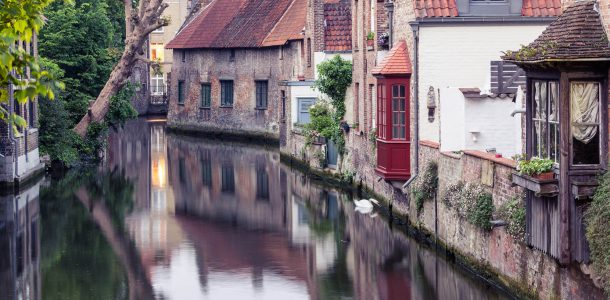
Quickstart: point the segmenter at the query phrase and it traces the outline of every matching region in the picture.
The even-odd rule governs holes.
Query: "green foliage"
[[[597,276],[600,276],[605,283],[604,287],[607,295],[610,295],[610,250],[610,226],[607,224],[610,224],[610,172],[608,172],[600,179],[600,186],[598,187],[590,207],[586,213],[585,217],[586,223],[586,234],[589,245],[592,264]]]
[[[507,222],[507,232],[515,238],[520,241],[525,242],[526,211],[523,199],[519,197],[515,197],[506,203],[501,206],[498,210],[498,217]]]
[[[333,109],[329,103],[325,101],[319,101],[313,105],[309,108],[310,118],[310,122],[304,126],[308,133],[308,136],[312,138],[320,136],[329,139],[333,139],[337,133],[340,129],[338,124],[334,121],[334,113]]]
[[[114,128],[122,127],[127,120],[136,118],[138,115],[137,111],[134,109],[131,103],[131,99],[135,96],[135,88],[132,84],[128,84],[121,89],[116,95],[112,97],[110,103],[108,112],[105,118],[107,125],[108,125]]]
[[[129,101],[134,94],[134,86],[127,86],[111,99],[109,111],[103,124],[94,124],[89,130],[86,138],[82,139],[75,134],[71,130],[87,112],[90,102],[96,98],[106,82],[111,71],[121,55],[124,41],[124,10],[122,1],[106,0],[77,0],[76,3],[54,2],[45,13],[47,24],[40,34],[39,47],[43,68],[66,83],[66,90],[53,90],[57,96],[56,101],[40,100],[40,143],[42,152],[50,155],[53,160],[70,167],[84,161],[95,161],[98,157],[98,153],[104,145],[108,125],[114,128],[122,126],[125,121],[138,116]]]
[[[21,104],[40,96],[44,96],[50,99],[54,99],[54,88],[64,87],[61,83],[57,82],[50,72],[41,68],[35,56],[27,52],[22,41],[30,43],[34,35],[38,33],[44,24],[42,12],[53,0],[2,0],[0,4],[0,104],[8,104],[10,98],[8,86],[12,85],[16,87],[12,92],[15,99]],[[26,121],[18,115],[9,112],[6,107],[2,105],[0,109],[0,120],[7,121],[17,133],[17,126],[22,127],[26,125]]]
[[[549,159],[545,159],[534,157],[530,160],[520,160],[518,164],[518,168],[520,173],[526,175],[531,176],[549,172],[553,170],[554,161]]]
[[[485,193],[478,196],[475,203],[474,207],[472,207],[468,214],[468,219],[470,223],[482,229],[487,230],[491,230],[491,221],[494,208],[492,195],[488,193]]]
[[[333,108],[331,116],[333,122],[329,124],[329,119],[327,114],[321,116],[318,133],[334,141],[337,146],[339,153],[345,154],[345,140],[342,131],[339,126],[346,112],[345,103],[345,99],[347,88],[351,85],[352,77],[352,62],[342,59],[338,54],[329,60],[318,64],[318,73],[319,77],[314,84],[315,88],[329,97]],[[314,123],[316,117],[311,112],[310,108],[311,119]],[[323,130],[326,135],[321,134]]]
[[[354,177],[356,174],[356,172],[347,170],[345,170],[341,175],[341,181],[346,184],[352,184],[353,182]]]
[[[411,189],[411,193],[415,201],[418,213],[420,213],[423,208],[423,205],[426,200],[434,199],[438,189],[438,165],[435,161],[430,161],[427,165],[425,171],[421,175],[414,183]]]
[[[374,40],[375,36],[374,32],[369,32],[367,35],[367,40]]]
[[[491,223],[490,223],[494,209],[492,195],[485,191],[485,190],[481,185],[470,183],[459,182],[448,187],[443,198],[443,202],[450,208],[453,208],[461,218],[468,220],[468,222],[482,229],[487,230],[491,230]]]

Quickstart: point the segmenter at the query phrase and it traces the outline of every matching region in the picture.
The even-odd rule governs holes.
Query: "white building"
[[[484,150],[494,149],[505,157],[522,153],[522,121],[521,114],[524,98],[525,74],[515,66],[501,62],[502,51],[518,48],[537,37],[562,10],[550,0],[532,3],[528,0],[489,1],[485,0],[444,0],[434,3],[422,0],[416,0],[416,21],[411,23],[416,37],[416,51],[417,93],[415,97],[419,102],[420,139],[439,143],[441,151]]]

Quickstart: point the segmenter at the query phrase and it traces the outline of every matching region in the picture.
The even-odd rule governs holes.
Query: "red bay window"
[[[410,139],[410,88],[411,66],[406,43],[402,40],[390,51],[383,62],[373,70],[373,74],[377,79],[377,165],[376,172],[384,179],[390,181],[405,181],[409,179],[411,174],[410,151],[411,144]]]

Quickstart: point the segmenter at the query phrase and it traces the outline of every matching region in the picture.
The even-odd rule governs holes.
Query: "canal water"
[[[359,211],[355,209],[353,193],[327,186],[282,163],[277,149],[180,135],[168,132],[162,120],[140,119],[127,124],[123,131],[110,135],[104,163],[99,167],[47,178],[24,187],[18,195],[4,195],[0,201],[0,299],[308,299],[506,299],[505,294],[404,235],[399,225],[391,226],[383,210]]]

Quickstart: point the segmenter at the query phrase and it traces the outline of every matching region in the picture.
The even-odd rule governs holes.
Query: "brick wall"
[[[281,92],[280,83],[286,80],[293,80],[296,76],[294,66],[299,63],[299,43],[291,42],[283,48],[283,55],[280,60],[280,48],[276,47],[253,49],[240,49],[234,50],[234,60],[231,59],[231,49],[217,50],[204,50],[188,51],[185,62],[175,61],[172,68],[169,103],[168,122],[170,126],[186,129],[214,131],[229,131],[239,134],[262,135],[275,138],[279,138],[279,117],[281,106]],[[220,107],[220,80],[234,80],[234,103],[232,108]],[[256,109],[256,89],[255,80],[268,80],[268,101],[267,110]],[[211,83],[211,109],[200,109],[201,83]],[[184,105],[178,104],[178,95],[177,90],[179,81],[183,81],[185,85],[185,101]]]

